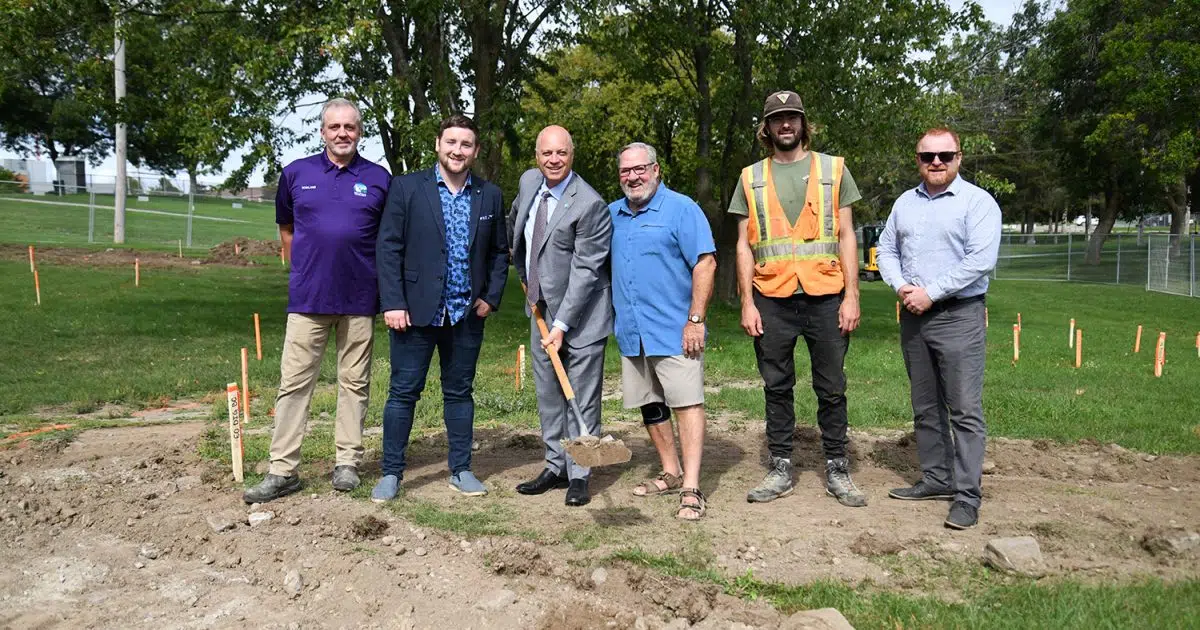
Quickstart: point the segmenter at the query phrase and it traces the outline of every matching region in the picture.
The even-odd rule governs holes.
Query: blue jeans
[[[383,434],[382,474],[402,477],[406,465],[405,456],[413,423],[414,408],[424,388],[434,349],[438,350],[440,362],[445,424],[449,446],[448,464],[452,474],[470,470],[474,412],[473,383],[483,337],[484,319],[476,316],[472,308],[457,324],[438,326],[411,326],[404,332],[390,331],[391,376],[388,399],[384,407]]]

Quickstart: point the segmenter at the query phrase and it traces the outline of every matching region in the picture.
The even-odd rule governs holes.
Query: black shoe
[[[978,521],[978,509],[962,501],[956,501],[951,506],[948,516],[944,522],[946,527],[958,530],[964,530],[975,526]]]
[[[567,488],[569,484],[568,479],[565,475],[557,475],[553,473],[548,469],[544,469],[535,479],[519,484],[515,487],[517,492],[524,495],[540,495],[552,489],[556,489]]]
[[[953,491],[946,489],[941,489],[928,485],[923,479],[912,486],[907,488],[899,488],[891,490],[888,494],[890,498],[902,500],[940,500],[949,501],[953,499],[954,495]]]
[[[301,488],[300,478],[296,475],[286,477],[272,474],[267,474],[259,484],[245,491],[243,497],[246,504],[263,503],[277,499],[297,491]]]
[[[584,506],[590,502],[590,495],[588,489],[588,483],[587,479],[576,479],[569,482],[569,487],[566,494],[565,505],[570,506]]]

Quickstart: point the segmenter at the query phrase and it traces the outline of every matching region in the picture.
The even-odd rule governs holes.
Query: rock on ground
[[[1034,577],[1040,577],[1046,573],[1046,566],[1037,540],[1030,536],[992,539],[984,548],[985,562],[991,566],[1001,571]]]
[[[852,626],[838,610],[833,608],[825,608],[796,612],[784,621],[781,630],[855,630]]]

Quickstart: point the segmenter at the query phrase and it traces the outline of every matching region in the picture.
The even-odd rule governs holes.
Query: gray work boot
[[[332,479],[332,486],[336,491],[347,492],[353,490],[361,483],[355,467],[348,465],[339,465],[334,468]]]
[[[826,461],[826,493],[834,497],[843,505],[851,507],[863,507],[867,505],[867,496],[856,487],[849,474],[849,458],[842,457]]]
[[[243,497],[246,504],[263,503],[277,499],[300,489],[301,483],[298,475],[282,476],[271,474],[267,474],[259,484],[245,491]]]
[[[759,502],[768,502],[788,495],[794,490],[793,473],[794,467],[789,459],[772,456],[770,460],[770,470],[762,482],[748,493],[747,501],[752,503]]]

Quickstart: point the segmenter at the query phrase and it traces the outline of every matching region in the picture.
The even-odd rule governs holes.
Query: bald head
[[[561,126],[552,125],[545,128],[538,134],[535,147],[535,151],[538,167],[545,178],[548,187],[556,186],[564,180],[570,174],[573,161],[573,142],[569,132]]]

